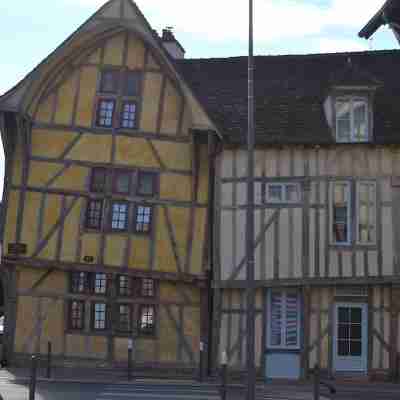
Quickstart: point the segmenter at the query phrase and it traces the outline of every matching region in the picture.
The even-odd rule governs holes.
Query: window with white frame
[[[267,202],[272,203],[296,203],[301,201],[300,184],[298,183],[268,183],[266,192],[267,198]]]
[[[356,142],[364,142],[368,141],[370,136],[369,134],[368,101],[365,97],[347,96],[345,97],[341,97],[337,99],[335,104],[336,120],[336,136],[337,142],[347,143]]]
[[[357,182],[347,181],[339,181],[331,183],[331,243],[335,245],[350,245],[356,243],[360,245],[372,245],[376,243],[376,182],[367,180],[362,180]]]
[[[300,297],[298,292],[293,290],[280,291],[272,290],[269,297],[269,324],[268,347],[273,348],[298,349],[300,345]]]

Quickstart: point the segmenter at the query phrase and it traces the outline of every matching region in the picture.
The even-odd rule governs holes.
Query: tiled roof
[[[331,131],[327,123],[323,108],[323,104],[332,87],[340,85],[361,86],[377,86],[373,107],[374,113],[374,143],[400,143],[400,80],[398,79],[400,66],[400,50],[386,51],[306,55],[272,56],[256,56],[255,61],[256,139],[258,143],[269,143],[325,144],[334,142]],[[247,57],[242,57],[212,59],[189,59],[176,61],[179,70],[229,142],[238,143],[244,142],[247,129]]]

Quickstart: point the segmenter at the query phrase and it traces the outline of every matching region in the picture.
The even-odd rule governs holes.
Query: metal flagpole
[[[247,310],[247,317],[246,321],[247,325],[247,400],[255,400],[255,394],[256,375],[255,360],[255,293],[254,246],[255,239],[254,228],[254,143],[255,139],[254,128],[254,66],[253,43],[253,0],[249,0],[249,44],[248,67],[248,121],[247,144],[248,161],[247,166],[247,204],[246,227],[246,257],[247,261],[246,286]]]

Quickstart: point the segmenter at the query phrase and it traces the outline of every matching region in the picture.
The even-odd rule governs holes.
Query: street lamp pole
[[[248,67],[248,121],[247,144],[248,163],[247,164],[247,198],[246,233],[246,258],[247,262],[246,279],[247,317],[246,321],[247,330],[247,400],[255,400],[255,395],[256,374],[255,361],[255,282],[254,259],[254,247],[255,237],[254,228],[255,224],[254,217],[254,152],[255,138],[254,127],[255,123],[254,100],[254,65],[253,42],[253,0],[249,0],[249,44]]]

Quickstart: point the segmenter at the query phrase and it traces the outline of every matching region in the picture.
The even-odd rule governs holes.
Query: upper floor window
[[[362,180],[355,183],[350,181],[338,182],[331,183],[331,243],[337,245],[348,245],[355,243],[362,245],[372,245],[376,243],[376,186],[375,182]]]
[[[115,107],[115,100],[111,99],[100,99],[98,103],[97,116],[97,125],[101,127],[108,127],[106,128],[112,127],[113,123]]]
[[[337,99],[335,104],[336,122],[336,136],[337,142],[349,143],[356,142],[364,142],[368,141],[370,136],[369,131],[368,101],[367,98],[359,97],[342,97]]]
[[[301,201],[300,183],[271,183],[267,185],[267,202],[272,203],[296,203]]]
[[[100,92],[103,93],[107,93],[116,94],[118,93],[119,85],[119,78],[120,74],[119,70],[115,69],[112,69],[108,70],[103,70],[101,74],[100,85]]]

